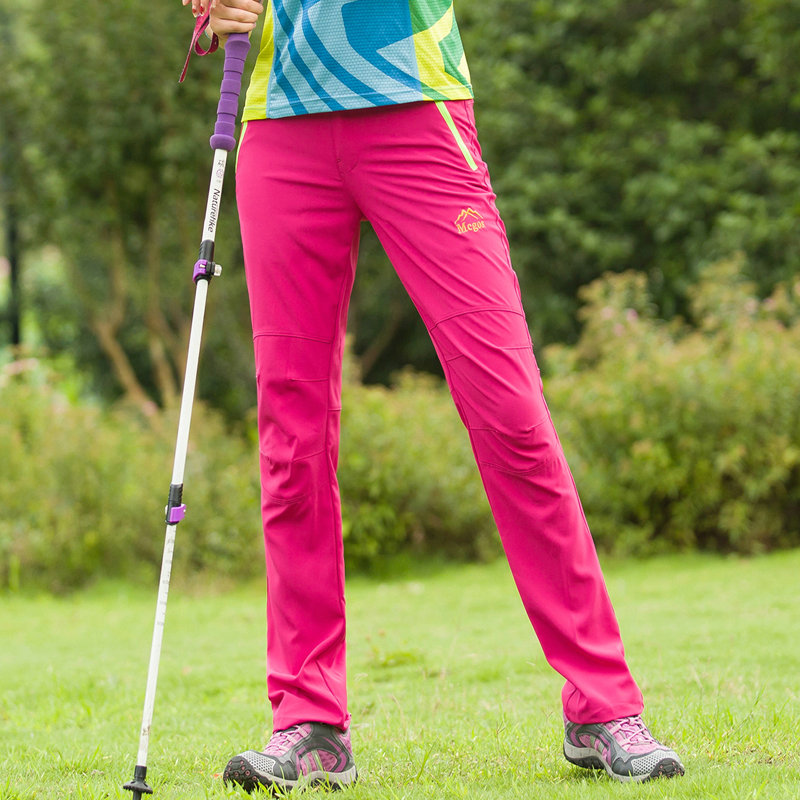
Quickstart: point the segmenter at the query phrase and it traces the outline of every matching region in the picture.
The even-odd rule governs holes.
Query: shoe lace
[[[270,738],[264,752],[280,753],[292,747],[295,743],[303,738],[307,734],[302,725],[295,725],[283,730],[275,731]]]
[[[607,724],[609,731],[622,746],[648,744],[658,745],[658,743],[654,738],[639,715],[616,720]]]

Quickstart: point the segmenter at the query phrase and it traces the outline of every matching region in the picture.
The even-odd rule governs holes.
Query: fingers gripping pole
[[[218,274],[220,267],[213,262],[214,242],[227,155],[236,146],[235,127],[243,68],[249,47],[249,40],[246,34],[234,34],[229,37],[225,53],[224,72],[214,134],[211,138],[211,145],[215,152],[199,257],[195,265],[193,277],[196,286],[193,312],[169,497],[166,512],[166,530],[150,655],[138,753],[133,779],[123,787],[133,793],[133,800],[141,800],[142,794],[152,794],[152,788],[146,783],[148,747],[153,715],[159,665],[177,525],[184,516],[186,507],[181,503],[190,424],[195,391],[206,300],[211,277]]]

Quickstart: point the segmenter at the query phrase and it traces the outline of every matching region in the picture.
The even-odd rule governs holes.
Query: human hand
[[[204,13],[207,1],[212,9],[217,5],[218,0],[182,0],[182,4],[185,6],[191,2],[193,15],[197,17]]]
[[[259,15],[264,12],[264,7],[260,0],[211,0],[211,7],[209,25],[209,29],[218,35],[223,43],[230,33],[249,33],[256,27]]]

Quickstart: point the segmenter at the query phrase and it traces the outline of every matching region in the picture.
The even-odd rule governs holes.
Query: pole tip
[[[144,766],[136,765],[133,779],[123,785],[123,789],[133,792],[133,800],[141,800],[142,794],[153,794],[152,788],[147,784],[145,780],[147,768]]]

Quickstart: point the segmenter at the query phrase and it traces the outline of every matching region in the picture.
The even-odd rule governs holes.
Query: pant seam
[[[337,586],[336,588],[345,638],[341,645],[346,648],[346,611],[343,590],[344,582],[343,565],[344,553],[339,558],[339,548],[343,548],[342,533],[337,540],[333,489],[334,481],[337,481],[336,472],[332,468],[328,454],[330,450],[330,416],[332,412],[339,410],[331,408],[330,399],[330,385],[334,354],[337,349],[339,338],[342,334],[341,327],[341,316],[345,293],[352,267],[349,265],[342,277],[337,305],[335,321],[336,328],[331,336],[328,369],[328,389],[326,402],[324,451],[326,471],[328,478],[328,498],[330,509],[330,518],[335,521],[330,532],[334,537],[334,551],[336,555]],[[332,688],[318,662],[317,667],[329,692],[339,708],[343,719],[347,719],[347,707],[341,705],[341,699]]]
[[[532,476],[537,474],[542,471],[553,463],[558,460],[558,456],[551,456],[551,457],[531,468],[524,470],[513,470],[494,463],[490,461],[479,459],[479,463],[495,470],[505,474],[525,476]]]
[[[466,424],[467,429],[471,431],[486,431],[499,434],[502,434],[498,429],[488,426]],[[523,431],[523,433],[530,433],[543,425],[551,421],[547,415],[538,422],[530,426]]]
[[[310,459],[321,454],[325,452],[325,448],[324,448],[310,454],[291,459],[288,463],[292,464]],[[265,458],[269,459],[269,455],[259,450],[261,456]]]
[[[506,306],[480,306],[455,312],[431,323],[428,328],[430,333],[441,324],[455,318],[469,314],[476,313],[481,313],[491,311],[500,311],[514,314],[518,316],[524,316],[524,312],[519,309]]]
[[[307,493],[290,498],[280,498],[274,495],[266,489],[263,489],[264,493],[269,496],[271,500],[280,505],[288,506],[306,499],[309,495]]]
[[[527,343],[521,345],[499,346],[496,349],[500,351],[516,351],[531,350],[531,345]],[[448,363],[450,363],[467,356],[463,353],[457,353],[456,355],[443,359]]]
[[[301,334],[293,332],[273,331],[264,331],[253,334],[253,342],[258,338],[266,337],[287,338],[291,338],[328,344],[332,343],[332,340],[328,338],[311,336],[306,334]]]

